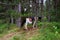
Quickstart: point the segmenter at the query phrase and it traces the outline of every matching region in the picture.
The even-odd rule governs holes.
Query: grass
[[[0,37],[2,37],[7,34],[14,32],[15,32],[20,29],[18,27],[17,28],[15,24],[10,24],[9,26],[9,30],[8,28],[8,24],[3,24],[1,25],[0,26]]]
[[[39,35],[38,34],[38,30],[34,30],[32,32],[32,30],[27,32],[25,31],[16,35],[12,38],[10,39],[13,40],[18,40],[16,39],[21,40],[29,40],[35,36]],[[35,35],[36,34],[38,35]]]
[[[35,29],[35,30],[32,30],[27,32],[26,31],[23,31],[23,32],[19,33],[14,36],[12,38],[10,38],[11,40],[60,40],[60,22],[38,22],[38,26],[39,27],[38,30]],[[19,30],[15,28],[15,29],[13,29],[14,27],[13,28],[11,27],[12,29],[9,31],[9,34],[10,32],[15,32],[16,30]],[[13,25],[13,26],[15,26]],[[11,25],[12,26],[12,25]]]
[[[39,30],[34,32],[33,33],[33,37],[31,34],[27,35],[25,34],[27,33],[21,34],[17,34],[19,35],[14,36],[12,40],[18,40],[16,39],[21,40],[60,40],[60,35],[59,31],[60,27],[59,29],[60,24],[56,22],[40,22],[39,24],[38,22]],[[56,30],[53,26],[57,27],[57,28]],[[57,30],[58,33],[56,33]],[[34,33],[37,32],[36,34]],[[30,37],[28,36],[31,35]],[[32,32],[31,30],[30,32]],[[33,31],[34,31],[34,30],[33,29]],[[29,37],[26,37],[27,36]]]

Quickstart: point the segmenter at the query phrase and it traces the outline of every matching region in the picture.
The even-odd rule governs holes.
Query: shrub
[[[57,31],[60,32],[59,29],[60,31],[60,23],[56,22],[38,22],[38,26],[41,27],[45,26],[44,27],[44,28],[48,28],[49,30],[53,32]]]
[[[6,31],[7,29],[7,24],[2,24],[0,27],[0,33],[2,33]]]
[[[7,31],[15,28],[16,28],[15,24],[11,24],[5,23],[4,24],[0,24],[0,31],[1,35],[3,33],[9,32]]]

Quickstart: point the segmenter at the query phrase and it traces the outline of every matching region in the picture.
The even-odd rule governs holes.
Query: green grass
[[[60,22],[38,22],[38,27],[39,27],[39,30],[38,31],[36,31],[37,33],[35,34],[35,32],[32,32],[33,33],[33,35],[29,34],[29,35],[26,35],[27,34],[27,32],[23,32],[16,35],[14,37],[11,38],[11,40],[60,40]],[[15,25],[13,25],[12,24],[10,25],[10,30],[8,30],[8,32],[6,32],[6,33],[10,33],[10,32],[16,32],[16,30],[18,30],[18,29],[16,29]],[[0,36],[4,36],[5,35],[5,33],[2,34],[0,34]],[[3,26],[6,26],[6,24],[3,25],[4,24],[0,25],[1,26],[4,28]],[[31,33],[31,31],[27,31]],[[29,26],[30,26],[30,25]],[[34,31],[34,30],[33,30]],[[28,38],[27,38],[28,37]]]
[[[11,25],[5,24],[0,24],[0,37],[4,37],[3,36],[12,32],[15,32],[20,29],[18,27],[17,28],[15,24],[9,24]]]
[[[38,25],[40,29],[38,31],[38,36],[36,33],[33,37],[32,34],[30,38],[24,38],[26,37],[22,35],[24,35],[29,36],[25,34],[19,34],[13,37],[13,40],[18,40],[16,39],[20,40],[28,40],[26,39],[31,40],[60,40],[60,26],[59,28],[60,24],[60,23],[56,22],[39,22]],[[55,28],[56,26],[58,28]],[[55,27],[53,27],[54,25]],[[34,30],[33,29],[33,31],[34,31]],[[19,37],[19,35],[20,35],[20,36]],[[19,38],[20,38],[21,39],[19,39]]]

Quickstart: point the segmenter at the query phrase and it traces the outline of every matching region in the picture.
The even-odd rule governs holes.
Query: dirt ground
[[[20,35],[25,32],[25,37],[24,35],[25,40],[27,40],[33,36],[36,35],[38,35],[38,32],[36,32],[40,29],[38,28],[36,28],[34,29],[30,27],[31,28],[27,28],[29,29],[27,30],[22,29],[17,31],[18,32],[13,32],[6,35],[1,38],[0,39],[1,40],[10,40],[10,38],[14,37],[16,35],[20,34]],[[23,38],[22,40],[24,40]]]

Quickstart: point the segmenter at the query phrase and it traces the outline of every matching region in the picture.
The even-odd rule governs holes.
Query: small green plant
[[[15,36],[14,35],[13,40],[20,40],[19,36]]]

